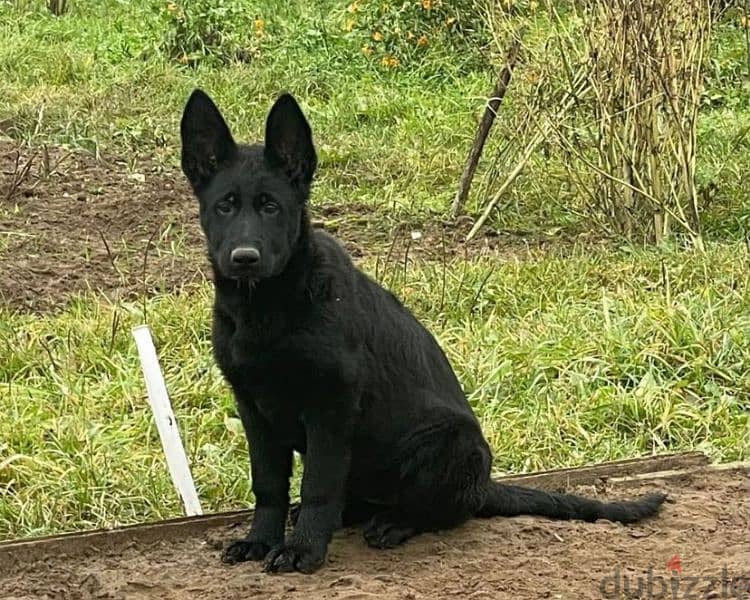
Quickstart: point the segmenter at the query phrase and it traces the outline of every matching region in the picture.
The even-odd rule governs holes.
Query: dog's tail
[[[634,500],[615,502],[604,502],[569,494],[554,493],[491,481],[489,485],[488,493],[484,504],[475,516],[484,518],[498,516],[536,515],[565,520],[578,519],[590,522],[602,519],[624,523],[632,523],[656,514],[666,498],[666,494],[656,493],[646,495]]]

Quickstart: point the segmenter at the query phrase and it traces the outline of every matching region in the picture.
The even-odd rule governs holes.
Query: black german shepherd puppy
[[[267,118],[264,145],[237,145],[218,109],[205,93],[196,89],[187,103],[181,122],[182,167],[199,201],[201,222],[214,275],[213,347],[216,360],[234,393],[249,444],[253,490],[257,504],[248,537],[228,545],[222,556],[227,563],[264,559],[266,571],[315,571],[324,563],[332,533],[342,525],[365,523],[365,539],[371,547],[391,548],[420,532],[451,528],[470,518],[530,514],[555,518],[633,522],[657,513],[666,496],[657,493],[634,501],[606,503],[571,495],[548,493],[494,482],[490,479],[491,453],[454,372],[434,338],[393,295],[354,267],[344,250],[329,234],[311,228],[307,204],[317,160],[309,126],[297,102],[289,94],[278,97]],[[304,455],[301,504],[293,530],[285,537],[293,450]]]

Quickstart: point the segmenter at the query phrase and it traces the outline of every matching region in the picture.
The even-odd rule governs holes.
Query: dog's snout
[[[250,266],[259,262],[260,258],[260,253],[257,248],[250,246],[236,248],[232,251],[230,257],[233,264],[244,266]]]

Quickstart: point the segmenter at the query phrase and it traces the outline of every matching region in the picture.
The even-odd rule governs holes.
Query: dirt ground
[[[493,599],[710,598],[750,598],[750,473],[746,470],[717,471],[699,469],[676,477],[641,480],[578,488],[580,493],[619,498],[656,490],[668,490],[672,499],[658,518],[628,527],[608,522],[566,522],[527,517],[472,521],[455,531],[419,536],[393,552],[368,549],[357,530],[344,530],[333,538],[328,565],[314,575],[266,575],[254,562],[228,567],[219,561],[220,545],[244,530],[244,524],[214,528],[192,536],[149,543],[139,542],[136,534],[120,548],[87,547],[71,558],[57,552],[43,560],[21,560],[0,569],[0,599],[98,598],[117,599],[198,599],[231,598],[372,600]]]
[[[115,301],[145,293],[173,292],[210,277],[198,215],[198,206],[181,172],[152,161],[139,160],[134,165],[115,155],[96,158],[84,152],[73,152],[57,147],[29,147],[0,137],[0,303],[22,311],[38,312],[62,308],[74,294],[91,290]],[[366,205],[338,205],[329,199],[324,203],[314,192],[311,213],[314,226],[326,228],[340,240],[355,260],[376,256],[390,264],[402,265],[405,258],[423,257],[441,260],[474,255],[515,256],[550,247],[561,249],[573,247],[573,239],[532,234],[528,232],[498,232],[489,227],[468,244],[462,243],[473,223],[469,217],[448,224],[436,216],[422,215],[422,222],[402,220]]]
[[[62,308],[74,294],[88,290],[100,293],[114,301],[144,293],[174,292],[209,277],[203,239],[199,227],[197,206],[181,172],[152,161],[141,160],[133,165],[116,156],[95,157],[82,151],[73,152],[57,147],[28,147],[0,138],[0,303],[20,310],[36,312]],[[435,217],[425,223],[390,221],[367,205],[341,207],[330,201],[323,203],[313,194],[312,216],[314,223],[334,233],[356,260],[368,255],[403,264],[404,257],[430,256],[439,258],[483,254],[515,254],[547,246],[550,240],[519,233],[502,234],[488,229],[469,244],[461,243],[472,224],[468,218],[446,227]],[[418,230],[422,237],[413,241],[411,232]]]

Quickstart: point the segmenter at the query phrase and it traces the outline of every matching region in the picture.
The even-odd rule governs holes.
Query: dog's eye
[[[218,214],[223,215],[227,215],[234,211],[234,197],[230,196],[221,201],[216,204],[215,209]]]
[[[274,214],[278,212],[280,208],[278,204],[272,201],[269,201],[264,203],[261,207],[261,211],[266,214]]]

